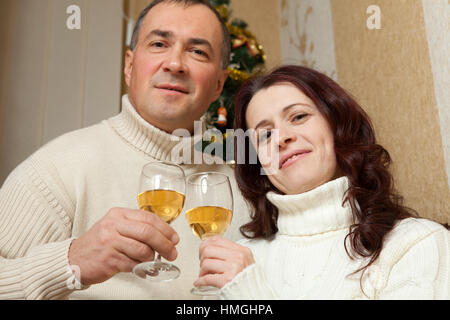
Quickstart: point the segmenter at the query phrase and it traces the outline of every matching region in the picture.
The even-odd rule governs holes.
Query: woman
[[[297,66],[284,66],[267,75],[253,79],[243,86],[238,94],[236,109],[236,128],[255,130],[255,138],[251,141],[258,155],[258,164],[237,164],[236,175],[240,190],[255,210],[252,221],[240,229],[250,239],[236,244],[219,236],[205,241],[200,248],[201,271],[195,285],[211,285],[221,288],[221,298],[229,299],[448,299],[450,289],[450,232],[438,223],[414,217],[414,211],[401,205],[401,197],[395,193],[388,168],[390,161],[388,152],[375,141],[374,131],[366,113],[341,87],[328,77],[311,69]],[[261,165],[267,174],[261,175]]]

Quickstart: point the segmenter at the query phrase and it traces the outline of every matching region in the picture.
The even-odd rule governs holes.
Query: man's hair
[[[222,29],[222,36],[223,34],[221,53],[221,65],[223,69],[227,68],[230,60],[231,46],[230,34],[229,33],[226,25],[217,11],[209,2],[208,0],[155,0],[147,6],[140,14],[138,19],[135,25],[131,41],[129,48],[133,51],[135,50],[138,42],[140,30],[144,19],[147,14],[152,8],[158,4],[163,3],[173,3],[183,5],[186,7],[199,4],[203,5],[207,7],[215,14],[219,21]]]

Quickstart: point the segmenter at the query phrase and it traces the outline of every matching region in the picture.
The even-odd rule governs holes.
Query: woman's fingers
[[[199,250],[199,258],[201,263],[205,259],[218,259],[241,265],[242,269],[249,265],[254,263],[253,255],[250,249],[244,246],[238,244],[230,240],[220,237],[213,237],[215,238],[209,239],[202,244]]]
[[[202,261],[200,269],[199,277],[201,277],[207,274],[222,274],[226,272],[229,264],[225,261],[216,259],[207,259]]]
[[[243,247],[242,246],[232,241],[227,239],[220,236],[215,236],[207,239],[201,244],[199,252],[201,253],[202,250],[207,247],[212,245],[225,248],[238,250]]]
[[[214,237],[203,242],[199,250],[200,266],[200,270],[199,277],[193,285],[210,285],[220,288],[224,285],[229,282],[249,265],[254,264],[254,259],[251,250],[232,241],[219,237]]]
[[[208,274],[201,277],[200,277],[194,282],[194,286],[212,286],[220,289],[221,288],[226,284],[225,279],[223,275],[217,274]]]

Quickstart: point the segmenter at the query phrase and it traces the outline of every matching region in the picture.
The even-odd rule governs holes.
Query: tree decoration
[[[210,0],[210,3],[214,6],[221,16],[227,27],[231,37],[231,51],[230,64],[228,68],[229,76],[224,85],[223,91],[218,99],[212,103],[203,118],[206,124],[206,128],[215,132],[210,139],[203,140],[201,148],[203,152],[214,154],[214,150],[223,149],[223,154],[215,156],[221,156],[226,162],[232,162],[231,155],[227,156],[225,145],[227,139],[234,139],[226,135],[226,131],[233,128],[234,116],[234,101],[237,91],[244,81],[264,71],[266,58],[263,48],[258,42],[255,36],[247,29],[248,25],[244,20],[234,18],[230,23],[231,12],[232,14],[230,0]],[[222,145],[212,149],[212,145],[215,143],[219,143]],[[221,139],[217,139],[218,134],[222,135]]]

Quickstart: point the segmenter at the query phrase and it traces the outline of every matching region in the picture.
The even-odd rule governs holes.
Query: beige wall
[[[57,136],[69,131],[90,125],[119,112],[120,93],[122,38],[122,0],[1,0],[0,5],[0,28],[1,32],[0,71],[0,186],[12,169],[43,144]],[[78,5],[81,10],[81,30],[69,30],[66,26],[66,21],[69,16],[66,12],[68,5]]]
[[[393,170],[397,186],[406,198],[406,204],[418,210],[421,215],[445,222],[450,222],[450,196],[434,84],[423,14],[422,2],[418,0],[377,0],[332,0],[332,8],[335,36],[337,66],[340,84],[356,96],[372,118],[380,143],[390,151],[394,163]],[[375,3],[380,7],[382,14],[382,28],[378,30],[370,30],[365,26],[368,17],[365,13],[368,6]]]
[[[442,138],[448,183],[450,187],[450,107],[450,62],[450,27],[449,23],[450,19],[450,0],[422,0],[428,44],[428,48],[430,56],[434,82],[433,81],[437,106],[439,111],[440,129]]]
[[[7,87],[6,85],[8,81],[7,74],[3,71],[6,70],[7,63],[10,59],[11,51],[6,49],[6,45],[11,42],[12,34],[11,30],[12,24],[12,16],[13,18],[12,9],[12,1],[1,1],[0,4],[0,141],[2,141],[2,137],[5,133],[1,128],[1,124],[4,123],[4,110],[6,101],[7,93]],[[0,179],[1,182],[1,176]]]
[[[331,76],[355,96],[373,120],[379,143],[387,148],[393,159],[392,170],[397,188],[403,194],[407,205],[417,210],[420,215],[443,222],[450,222],[450,197],[448,173],[450,166],[450,120],[449,101],[450,73],[449,32],[448,25],[450,4],[447,0],[280,0],[281,14],[282,63],[294,62],[313,67]],[[367,10],[370,5],[377,5],[381,11],[381,29],[368,30],[367,22],[371,15]]]

